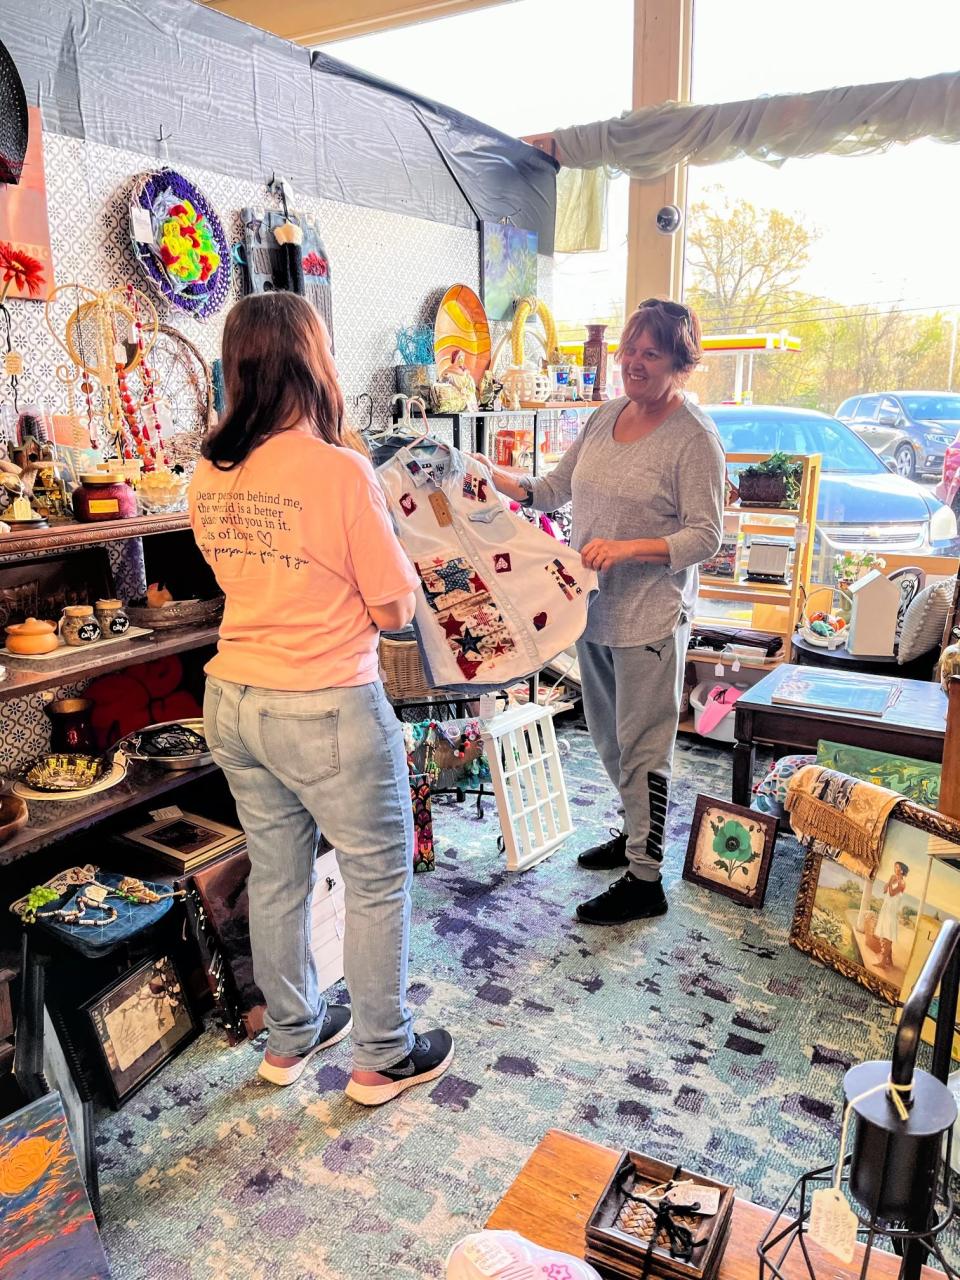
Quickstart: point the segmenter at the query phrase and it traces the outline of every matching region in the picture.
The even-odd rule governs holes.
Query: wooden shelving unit
[[[6,671],[0,683],[0,704],[167,656],[216,645],[219,626],[207,623],[161,631],[116,643],[64,649],[60,655],[45,662],[30,662],[9,654],[0,646],[0,664]],[[0,868],[115,815],[217,770],[213,763],[193,770],[169,771],[141,762],[131,762],[125,780],[108,790],[74,801],[28,801],[29,823],[0,849]],[[189,522],[185,511],[94,523],[63,523],[29,532],[0,536],[0,565],[8,565],[23,556],[53,559],[85,547],[188,530]]]
[[[95,644],[87,648],[65,648],[62,656],[40,663],[25,661],[0,649],[0,665],[6,668],[6,677],[0,681],[0,702],[59,687],[79,679],[88,679],[161,657],[217,644],[218,625],[204,625],[155,632],[123,642],[105,645],[99,650]]]
[[[66,522],[28,532],[0,535],[0,561],[6,557],[23,554],[44,555],[79,547],[183,530],[190,526],[186,512],[148,515],[88,524]]]
[[[125,779],[110,789],[73,802],[43,802],[32,800],[28,801],[30,816],[28,824],[9,841],[0,847],[0,866],[7,865],[27,855],[125,810],[152,799],[186,783],[216,771],[218,766],[211,763],[191,770],[171,771],[138,762],[131,762]]]
[[[724,507],[724,515],[777,517],[782,523],[763,523],[754,519],[740,522],[740,535],[783,534],[793,537],[796,543],[789,580],[781,584],[701,575],[699,601],[731,601],[757,606],[771,606],[777,610],[778,625],[771,625],[768,619],[756,624],[762,630],[779,631],[783,634],[785,651],[796,628],[810,584],[821,465],[821,455],[793,455],[791,460],[801,466],[801,484],[796,508],[773,507],[736,503]],[[726,455],[727,467],[737,467],[764,461],[770,455],[751,453],[730,453]],[[709,614],[698,609],[698,620],[706,620]],[[701,660],[694,651],[689,656],[695,660]]]

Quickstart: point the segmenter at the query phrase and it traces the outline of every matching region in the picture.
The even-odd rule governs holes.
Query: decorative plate
[[[130,209],[130,232],[134,253],[155,289],[173,305],[201,319],[219,310],[225,302],[230,285],[231,255],[220,221],[204,195],[182,175],[173,169],[166,168],[137,178],[131,198]]]
[[[63,792],[85,790],[100,781],[109,768],[109,763],[100,757],[76,753],[52,753],[39,757],[24,775],[24,781],[34,790],[46,792]]]
[[[77,790],[63,791],[43,791],[28,785],[26,781],[17,781],[12,788],[13,793],[27,800],[49,802],[75,802],[83,800],[92,795],[109,789],[123,781],[126,775],[126,763],[120,755],[95,784]]]
[[[434,327],[434,343],[439,377],[453,366],[455,355],[461,351],[464,356],[464,366],[478,385],[490,364],[491,352],[491,338],[489,324],[483,305],[475,292],[464,284],[457,284],[447,290],[440,303]]]
[[[160,765],[169,770],[181,770],[193,768],[213,761],[203,731],[203,722],[201,718],[187,718],[180,720],[159,723],[147,726],[130,735],[119,744],[121,749],[128,758]]]

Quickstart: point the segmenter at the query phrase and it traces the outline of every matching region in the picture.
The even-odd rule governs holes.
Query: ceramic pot
[[[21,655],[36,655],[54,651],[59,645],[55,624],[30,617],[20,624],[13,624],[5,628],[7,637],[6,647],[9,652]]]
[[[58,628],[62,637],[68,646],[78,647],[101,640],[102,634],[101,628],[94,615],[93,607],[89,605],[68,606],[64,610]]]
[[[57,699],[43,708],[51,721],[51,752],[80,753],[94,752],[96,748],[91,721],[94,704],[91,699],[81,698]]]
[[[583,350],[583,367],[595,367],[596,371],[592,397],[593,401],[602,401],[607,399],[606,384],[608,351],[605,336],[606,324],[587,324],[587,338]]]
[[[119,636],[125,634],[129,628],[130,622],[122,601],[115,598],[97,600],[95,607],[95,615],[104,636]]]

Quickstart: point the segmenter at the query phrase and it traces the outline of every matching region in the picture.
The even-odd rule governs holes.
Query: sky
[[[691,202],[713,187],[761,206],[781,208],[818,230],[819,237],[798,288],[848,304],[900,305],[920,310],[960,310],[960,247],[956,231],[960,201],[960,147],[922,141],[872,156],[788,161],[779,171],[751,159],[688,170]],[[618,115],[630,105],[633,0],[513,0],[475,13],[325,46],[331,55],[465,111],[508,133],[520,135]],[[802,6],[779,5],[768,0],[695,0],[693,99],[703,103],[921,76],[960,69],[960,0],[805,0]],[[557,301],[579,309],[581,320],[602,313],[612,293],[622,292],[626,257],[626,183],[621,181],[612,192],[607,252],[569,257],[558,263]]]

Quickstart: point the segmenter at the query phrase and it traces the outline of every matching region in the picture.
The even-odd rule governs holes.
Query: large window
[[[633,0],[595,0],[588,6],[577,0],[517,0],[471,13],[324,46],[324,52],[378,76],[459,109],[508,134],[519,136],[618,115],[631,105]],[[611,185],[606,249],[596,253],[558,255],[553,266],[552,306],[563,328],[598,321],[621,322],[625,298],[628,183],[622,178]]]
[[[742,383],[754,402],[804,406],[834,413],[844,400],[862,393],[914,388],[941,391],[960,381],[956,367],[957,317],[960,312],[960,256],[953,251],[953,211],[960,200],[960,149],[926,140],[864,157],[791,160],[778,170],[751,159],[689,170],[685,289],[709,334],[786,330],[800,339],[800,352],[756,356]],[[960,47],[960,7],[955,0],[918,0],[906,7],[891,0],[807,0],[801,21],[772,17],[767,0],[699,0],[696,12],[693,82],[695,100],[714,102],[927,75],[954,68],[953,50]],[[737,384],[733,355],[710,355],[694,386],[704,401],[730,400]]]

